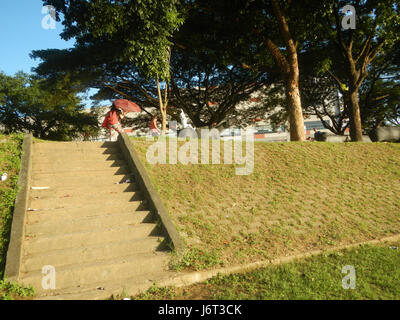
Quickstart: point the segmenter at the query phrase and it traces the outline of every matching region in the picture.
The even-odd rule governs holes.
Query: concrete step
[[[134,178],[133,174],[107,175],[99,175],[93,174],[89,176],[76,175],[72,176],[59,178],[55,179],[55,176],[39,177],[32,179],[31,186],[34,187],[48,187],[52,188],[64,186],[68,188],[75,186],[79,187],[102,186],[106,188],[111,185],[118,183],[122,183],[129,179],[132,182],[134,182]]]
[[[113,203],[97,203],[96,205],[79,207],[75,207],[65,208],[61,207],[53,209],[40,209],[37,211],[28,211],[26,220],[27,222],[34,221],[44,221],[54,219],[75,219],[81,217],[102,216],[100,215],[114,214],[123,212],[127,212],[148,211],[147,201],[133,201],[131,202],[127,202],[121,203],[117,206]]]
[[[60,143],[35,143],[33,147],[31,187],[50,187],[43,190],[30,190],[30,198],[26,221],[23,245],[23,253],[19,278],[21,284],[34,286],[39,297],[74,297],[78,298],[99,297],[107,298],[104,294],[120,294],[125,287],[134,290],[141,288],[147,289],[156,278],[162,279],[166,277],[170,255],[164,251],[166,247],[162,230],[154,221],[154,215],[149,211],[130,169],[126,164],[118,143],[106,142],[62,142]],[[47,291],[42,288],[42,268],[46,265],[55,267],[57,290]]]
[[[77,142],[73,141],[75,142],[58,142],[38,143],[34,143],[34,148],[40,150],[53,150],[59,148],[63,149],[68,148],[83,148],[88,149],[95,148],[93,149],[104,148],[116,147],[119,145],[118,142],[112,142],[108,141],[104,142]]]
[[[21,271],[24,272],[40,271],[46,265],[50,265],[56,268],[64,267],[69,265],[73,265],[99,261],[116,259],[123,256],[130,255],[155,252],[161,245],[162,238],[157,238],[149,238],[137,240],[104,243],[93,246],[87,246],[83,247],[58,250],[31,255],[27,252],[23,258],[23,262],[21,266]]]
[[[158,238],[162,236],[160,229],[154,223],[145,223],[134,226],[127,225],[114,228],[108,228],[93,230],[87,232],[83,232],[67,234],[49,235],[37,237],[25,234],[24,245],[24,253],[27,253],[31,255],[65,249],[72,248],[77,248],[114,242],[125,241],[142,240],[154,237]]]
[[[96,156],[116,154],[121,154],[121,149],[117,146],[110,148],[76,148],[70,149],[72,148],[62,148],[48,149],[48,150],[33,148],[33,155],[36,159],[40,159],[44,158],[53,159],[55,158],[67,160],[68,159],[76,159],[88,157],[92,156]]]
[[[140,192],[139,186],[135,183],[131,183],[127,184],[126,183],[122,184],[109,184],[106,188],[102,185],[82,186],[56,186],[56,187],[44,190],[30,190],[30,195],[32,199],[37,198],[45,199],[54,198],[64,197],[68,195],[72,197],[82,196],[83,194],[101,196],[109,194],[119,194],[129,192]]]
[[[79,196],[73,197],[68,194],[64,196],[45,199],[38,199],[32,198],[29,203],[29,207],[33,209],[53,209],[58,208],[87,207],[108,204],[112,204],[116,207],[118,207],[122,204],[123,205],[132,201],[137,201],[144,200],[140,192],[125,192],[127,193],[105,194],[101,197],[91,194],[83,194]]]
[[[105,186],[96,184],[92,186],[56,186],[56,187],[44,190],[30,190],[30,195],[32,199],[37,198],[45,199],[57,197],[63,197],[67,195],[73,197],[85,195],[90,195],[103,196],[108,194],[112,194],[128,192],[139,192],[139,186],[133,182],[129,184],[109,184],[105,189]]]
[[[38,161],[32,165],[32,172],[43,173],[68,172],[69,171],[86,171],[99,170],[113,168],[117,168],[122,166],[126,166],[126,162],[123,160],[105,161],[107,160],[95,160],[91,161],[85,160],[79,161],[57,162],[38,163]]]
[[[135,212],[112,214],[88,217],[83,217],[72,219],[52,219],[48,221],[42,220],[34,220],[34,222],[27,222],[25,228],[26,233],[37,237],[58,234],[68,234],[76,232],[83,232],[107,228],[113,228],[125,225],[135,226],[141,223],[150,223],[154,221],[150,212],[142,211],[140,212]]]
[[[167,270],[170,257],[169,253],[159,252],[149,253],[130,255],[124,257],[114,258],[110,260],[92,262],[66,266],[55,268],[56,276],[56,289],[61,290],[65,288],[87,285],[102,282],[117,282],[127,278],[127,275],[134,275],[141,276],[154,272],[161,272]],[[42,287],[42,282],[44,275],[41,270],[25,273],[21,272],[20,277],[20,282],[24,285],[32,285],[38,294],[47,292]]]
[[[97,150],[77,152],[72,153],[67,151],[63,152],[55,152],[52,154],[39,152],[33,153],[33,161],[37,162],[37,161],[45,163],[52,162],[58,162],[63,161],[66,163],[70,161],[76,161],[74,162],[85,160],[97,160],[106,159],[110,160],[114,158],[123,160],[124,159],[121,155],[120,149],[107,149],[103,150]]]
[[[57,153],[53,154],[49,153],[32,153],[32,163],[35,164],[39,163],[48,164],[66,164],[70,162],[75,163],[83,161],[109,161],[124,160],[124,155],[120,152],[115,152],[117,153],[110,154],[96,153],[92,153],[68,154],[68,161],[65,160],[65,155],[61,155]]]
[[[176,277],[178,273],[171,271],[163,271],[159,272],[155,272],[146,274],[135,275],[118,281],[107,281],[99,282],[95,284],[83,285],[73,287],[65,288],[61,290],[52,290],[44,292],[40,295],[35,295],[35,300],[107,300],[114,296],[118,296],[124,293],[132,296],[144,292],[153,285],[168,279]]]
[[[62,171],[63,170],[52,172],[44,172],[32,171],[32,180],[41,179],[56,179],[54,180],[72,177],[91,177],[100,175],[107,176],[118,175],[122,175],[131,173],[131,169],[127,166],[121,166],[119,167],[106,167],[98,168],[100,167],[90,169],[86,168],[85,170],[77,169],[73,169]]]

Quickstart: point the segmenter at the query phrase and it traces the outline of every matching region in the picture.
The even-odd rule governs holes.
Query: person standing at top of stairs
[[[125,116],[125,112],[121,109],[117,108],[113,105],[110,110],[107,114],[102,124],[102,127],[106,127],[109,131],[110,141],[117,141],[118,135],[122,133],[122,126],[120,122]]]

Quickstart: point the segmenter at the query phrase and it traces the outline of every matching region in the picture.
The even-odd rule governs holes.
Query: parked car
[[[226,128],[228,129],[224,129],[220,132],[220,136],[222,140],[234,140],[241,139],[242,134],[241,133],[241,129],[239,128]]]

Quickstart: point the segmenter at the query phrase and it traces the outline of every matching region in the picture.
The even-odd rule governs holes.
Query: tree
[[[397,76],[400,71],[397,59],[398,52],[397,48],[385,51],[385,55],[378,55],[373,64],[368,67],[368,76],[360,87],[359,92],[359,98],[360,112],[363,130],[367,132],[379,126],[387,124],[397,125],[399,122],[399,111],[400,85],[397,80]],[[301,88],[302,98],[305,113],[310,113],[318,116],[321,120],[325,117],[329,117],[331,121],[331,125],[323,121],[324,126],[335,134],[342,135],[349,125],[349,113],[350,107],[346,104],[346,100],[340,97],[338,86],[336,81],[328,74],[318,74],[307,68],[302,68]],[[316,60],[317,55],[307,57],[305,62],[303,58],[302,64],[306,66],[312,66],[312,60]]]
[[[298,83],[299,77],[299,70],[297,53],[304,41],[305,36],[310,30],[304,26],[304,23],[296,18],[300,11],[305,15],[307,9],[290,1],[265,0],[243,1],[218,1],[198,0],[194,2],[204,12],[212,12],[219,19],[218,25],[229,25],[237,30],[231,36],[226,33],[224,38],[219,38],[222,43],[226,38],[233,43],[231,47],[234,51],[230,58],[242,60],[242,66],[256,72],[262,70],[270,70],[275,67],[274,73],[279,73],[284,82],[285,88],[287,113],[289,117],[291,140],[296,141],[301,141],[305,140],[304,124]],[[250,54],[246,53],[246,49]]]
[[[171,62],[171,103],[175,106],[180,106],[188,115],[196,127],[209,126],[225,121],[233,125],[241,125],[243,118],[233,118],[239,114],[237,107],[240,102],[249,101],[252,95],[278,79],[271,67],[272,61],[265,63],[265,49],[257,47],[248,37],[253,32],[247,20],[251,18],[251,12],[247,9],[248,3],[241,1],[221,1],[200,0],[196,1],[186,1],[186,16],[185,23],[173,37],[174,44]],[[252,110],[245,110],[250,114]]]
[[[0,122],[5,128],[6,132],[32,132],[35,137],[46,139],[61,140],[71,140],[78,137],[93,135],[97,135],[98,128],[97,117],[84,112],[84,107],[74,88],[74,84],[67,78],[63,79],[51,84],[42,79],[20,72],[13,77],[0,73]]]
[[[339,89],[344,97],[350,120],[350,133],[353,141],[362,141],[362,124],[359,100],[360,89],[367,78],[371,65],[379,54],[384,56],[386,52],[392,48],[399,39],[400,14],[399,16],[400,2],[397,0],[385,0],[347,1],[335,0],[331,2],[316,1],[314,8],[320,21],[313,44],[324,48],[325,55],[323,69],[337,84]],[[347,19],[355,19],[356,23],[355,29],[342,27],[342,22],[346,13],[343,9],[347,5],[352,5],[355,10]]]
[[[398,60],[400,43],[396,47],[386,51],[384,56],[382,55],[377,57],[373,65],[371,65],[368,76],[360,88],[360,95],[359,104],[363,128],[367,131],[369,131],[383,125],[389,124],[394,125],[400,125],[400,84],[397,79],[400,71],[400,65]]]
[[[247,62],[248,57],[241,52],[243,61],[248,68],[256,70],[261,67],[270,68],[273,62],[284,83],[286,101],[283,105],[287,108],[287,114],[289,118],[291,141],[305,141],[304,121],[299,84],[300,71],[299,60],[299,53],[309,50],[310,39],[314,37],[314,31],[319,20],[316,16],[319,12],[315,13],[312,9],[315,4],[314,0],[296,1],[261,0],[247,1],[215,1],[199,0],[195,2],[200,4],[207,10],[217,10],[223,2],[225,12],[219,12],[221,23],[239,24],[240,35],[234,38],[245,48],[256,48],[259,53],[255,62]],[[245,25],[240,23],[244,21]]]
[[[246,44],[243,38],[239,46],[237,42],[244,33],[230,22],[236,18],[231,17],[221,24],[221,12],[226,13],[226,4],[214,10],[204,11],[200,5],[196,3],[187,7],[186,22],[173,36],[171,40],[174,44],[171,48],[170,71],[170,84],[167,91],[164,86],[163,100],[168,100],[169,107],[165,111],[179,122],[179,112],[178,108],[182,108],[196,126],[211,126],[214,122],[219,123],[234,113],[237,103],[249,99],[251,94],[261,88],[264,84],[274,81],[274,75],[264,67],[254,71],[243,66],[243,60],[255,66],[262,54],[253,48],[251,43]],[[66,50],[39,50],[32,53],[32,58],[39,58],[43,61],[34,71],[50,80],[67,74],[82,83],[82,90],[86,87],[92,87],[101,90],[92,98],[97,100],[118,98],[122,97],[135,100],[147,114],[137,118],[136,125],[144,125],[138,121],[148,122],[148,117],[152,117],[155,109],[160,107],[159,98],[160,94],[156,79],[149,79],[143,76],[141,70],[129,61],[128,57],[120,54],[124,51],[124,40],[92,37],[86,39],[84,45],[77,43],[74,48]],[[246,21],[242,19],[243,28],[248,27]]]
[[[286,51],[286,56],[278,46],[271,38],[267,37],[266,44],[270,51],[284,78],[285,83],[287,103],[289,110],[290,136],[292,141],[305,141],[304,121],[299,88],[299,66],[296,41],[293,36],[286,16],[277,0],[271,0],[273,13],[278,23],[281,36],[283,38]]]
[[[163,0],[145,1],[101,0],[93,1],[77,0],[73,2],[65,0],[43,0],[45,5],[53,5],[56,11],[58,20],[61,12],[64,16],[64,30],[61,36],[66,40],[75,38],[78,46],[84,47],[96,40],[103,40],[108,44],[112,43],[117,44],[118,54],[115,58],[129,61],[137,67],[141,75],[147,79],[155,79],[157,86],[157,92],[160,110],[163,118],[162,125],[165,133],[166,119],[165,119],[168,102],[169,61],[170,57],[170,38],[183,22],[182,18],[177,8],[178,0]],[[160,81],[165,81],[165,94],[162,96]]]
[[[314,115],[318,117],[325,128],[338,135],[343,135],[349,126],[347,108],[343,106],[343,100],[339,95],[336,83],[328,76],[320,77],[304,76],[307,74],[303,74],[303,79],[301,79],[301,89],[303,105],[306,114]],[[324,120],[327,116],[330,120],[330,123]]]

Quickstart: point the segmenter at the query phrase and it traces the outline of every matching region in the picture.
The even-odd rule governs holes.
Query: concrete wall
[[[27,134],[24,138],[22,148],[22,153],[21,164],[18,183],[19,189],[15,203],[11,231],[10,240],[7,253],[5,272],[5,278],[10,281],[17,281],[19,276],[20,267],[22,255],[22,244],[24,237],[24,228],[30,193],[30,181],[32,166],[32,146],[33,138],[31,134]]]

